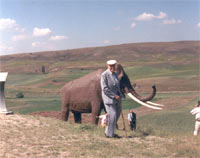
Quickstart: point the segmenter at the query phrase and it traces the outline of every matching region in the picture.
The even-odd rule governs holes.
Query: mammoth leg
[[[72,111],[74,115],[74,119],[75,123],[81,123],[82,122],[81,113],[76,111]]]
[[[61,119],[64,121],[68,121],[69,111],[69,109],[66,105],[62,105],[61,115]]]
[[[92,112],[91,123],[94,124],[98,125],[98,121],[100,119],[96,117],[99,116],[101,112],[101,108],[100,103],[98,103],[94,104],[96,103],[92,104]]]

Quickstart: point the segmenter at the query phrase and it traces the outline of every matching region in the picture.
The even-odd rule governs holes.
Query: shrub
[[[45,66],[43,64],[41,69],[43,74],[45,74],[46,73],[45,68]]]
[[[16,98],[24,98],[24,94],[21,92],[17,92],[16,94]]]

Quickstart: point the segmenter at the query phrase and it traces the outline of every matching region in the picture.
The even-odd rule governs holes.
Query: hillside
[[[147,43],[126,44],[113,46],[92,48],[88,48],[60,51],[20,54],[5,56],[0,56],[1,64],[1,71],[8,71],[9,73],[6,85],[7,106],[13,110],[22,113],[27,113],[41,111],[59,111],[61,102],[59,92],[61,87],[67,82],[85,75],[99,68],[106,68],[106,60],[111,58],[116,59],[122,64],[132,83],[132,84],[136,84],[136,91],[142,95],[146,95],[151,92],[151,87],[154,83],[157,87],[157,94],[155,98],[156,103],[169,104],[175,107],[189,103],[199,95],[200,87],[199,61],[200,51],[200,41],[181,41],[179,42]],[[127,109],[133,107],[138,107],[138,105],[127,98],[123,103]],[[23,99],[15,99],[18,92],[23,92],[26,97]],[[42,73],[42,66],[45,66],[45,73]],[[183,99],[191,97],[191,100],[186,99],[183,103]]]
[[[179,42],[168,42],[146,43],[141,43],[125,44],[103,47],[97,47],[77,49],[58,51],[41,52],[35,53],[15,54],[17,55],[0,56],[1,64],[1,71],[6,71],[14,73],[25,72],[30,73],[34,73],[41,72],[41,66],[45,65],[48,72],[57,71],[61,71],[67,68],[88,68],[93,69],[103,67],[106,60],[111,59],[115,59],[127,66],[134,65],[142,65],[154,64],[176,64],[178,63],[182,65],[193,64],[200,62],[196,57],[200,55],[200,41],[181,41]]]

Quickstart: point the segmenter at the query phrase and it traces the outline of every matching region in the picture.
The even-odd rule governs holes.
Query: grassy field
[[[198,74],[198,68],[194,66],[188,67],[187,69],[177,65],[175,68],[170,67],[161,69],[150,67],[143,66],[129,67],[125,67],[125,70],[131,79],[132,83],[136,82],[136,90],[143,95],[147,95],[147,93],[151,91],[151,86],[153,82],[157,81],[157,87],[158,91],[156,96],[153,101],[156,102],[161,103],[165,105],[172,104],[172,107],[168,110],[166,110],[139,117],[139,121],[146,125],[151,125],[150,129],[151,128],[158,129],[161,135],[166,133],[168,134],[189,132],[191,133],[193,126],[193,118],[189,112],[192,107],[196,103],[199,98],[199,92],[198,77],[194,80],[191,80],[191,78],[195,78]],[[61,107],[61,103],[59,91],[62,86],[68,81],[72,80],[80,77],[92,71],[90,70],[72,69],[70,70],[64,70],[63,72],[59,72],[55,74],[51,73],[47,74],[14,74],[9,75],[8,80],[6,84],[6,96],[7,108],[14,111],[15,113],[24,114],[41,111],[60,111]],[[123,99],[123,110],[126,116],[129,109],[135,109],[141,106],[139,105],[128,98]],[[22,92],[26,96],[21,99],[16,97],[16,92]],[[177,126],[180,130],[176,130],[175,130]],[[172,99],[175,101],[171,103]],[[181,105],[181,107],[175,108]],[[187,119],[187,122],[183,121]],[[172,89],[175,91],[170,91]],[[185,130],[181,130],[183,128]]]
[[[40,73],[29,73],[9,74],[6,84],[6,96],[8,105],[8,108],[17,112],[25,114],[31,112],[49,110],[60,110],[60,95],[59,91],[62,86],[67,82],[85,75],[93,71],[89,69],[72,68],[52,73],[48,73],[44,74]],[[146,95],[151,92],[151,87],[154,83],[157,87],[157,95],[154,100],[158,102],[164,98],[170,99],[177,95],[193,95],[198,94],[200,88],[199,81],[199,69],[198,64],[192,64],[194,65],[183,66],[179,64],[175,65],[165,64],[152,64],[148,66],[145,65],[141,66],[128,66],[124,67],[126,72],[131,80],[131,82],[137,84],[136,90],[142,94],[142,95]],[[139,106],[127,98],[123,101],[124,109],[135,108]],[[26,98],[20,99],[16,98],[16,92],[23,92]],[[167,93],[165,94],[162,92],[171,92],[173,91],[178,92],[171,95]],[[193,91],[195,94],[188,92]]]
[[[178,107],[172,110],[167,110],[152,114],[143,116],[139,121],[145,126],[149,126],[154,129],[154,130],[159,132],[159,134],[164,135],[172,135],[177,136],[177,134],[180,135],[192,135],[192,130],[194,127],[194,118],[190,113],[190,111],[194,106],[197,102],[197,97],[195,98],[194,96],[194,99],[188,104],[183,105],[185,106]]]
[[[155,111],[142,107],[128,98],[123,99],[123,112],[125,119],[127,128],[128,128],[127,115],[130,108],[135,109],[137,116],[137,129],[135,133],[128,130],[128,135],[133,138],[123,138],[119,140],[104,138],[104,129],[88,124],[77,125],[72,122],[64,122],[51,118],[45,118],[38,116],[34,116],[27,115],[34,112],[49,111],[55,111],[59,112],[61,107],[60,92],[61,87],[67,82],[85,75],[99,68],[105,68],[105,61],[107,57],[89,61],[90,55],[87,59],[74,60],[76,56],[72,56],[69,62],[64,61],[64,55],[58,55],[58,58],[52,59],[48,56],[47,61],[43,56],[34,62],[34,60],[23,60],[19,58],[1,62],[2,67],[10,71],[5,87],[6,104],[8,109],[14,111],[15,114],[7,117],[1,116],[0,131],[0,157],[100,157],[173,157],[186,158],[190,157],[197,158],[200,154],[200,138],[192,136],[194,127],[194,116],[190,115],[190,111],[200,98],[200,77],[199,60],[195,57],[192,50],[190,55],[186,52],[174,54],[168,51],[159,53],[156,53],[158,46],[152,54],[142,53],[143,52],[133,54],[128,51],[127,56],[121,59],[121,63],[129,77],[132,84],[136,84],[135,90],[143,96],[147,95],[152,91],[151,87],[154,83],[157,88],[157,94],[153,101],[159,103],[164,104],[165,108],[161,111]],[[43,74],[39,68],[45,63],[47,72]],[[24,93],[24,98],[15,98],[18,92]],[[119,135],[125,136],[124,130],[116,130]],[[124,128],[121,117],[119,123],[120,129]],[[12,129],[12,135],[10,135],[10,129]],[[33,54],[29,56],[38,57]],[[92,50],[99,50],[95,48]]]

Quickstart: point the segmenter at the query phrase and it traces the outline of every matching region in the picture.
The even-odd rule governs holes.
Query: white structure
[[[6,105],[5,102],[4,88],[6,80],[8,73],[9,72],[0,72],[0,114],[10,114],[14,113],[11,111],[7,111]]]

